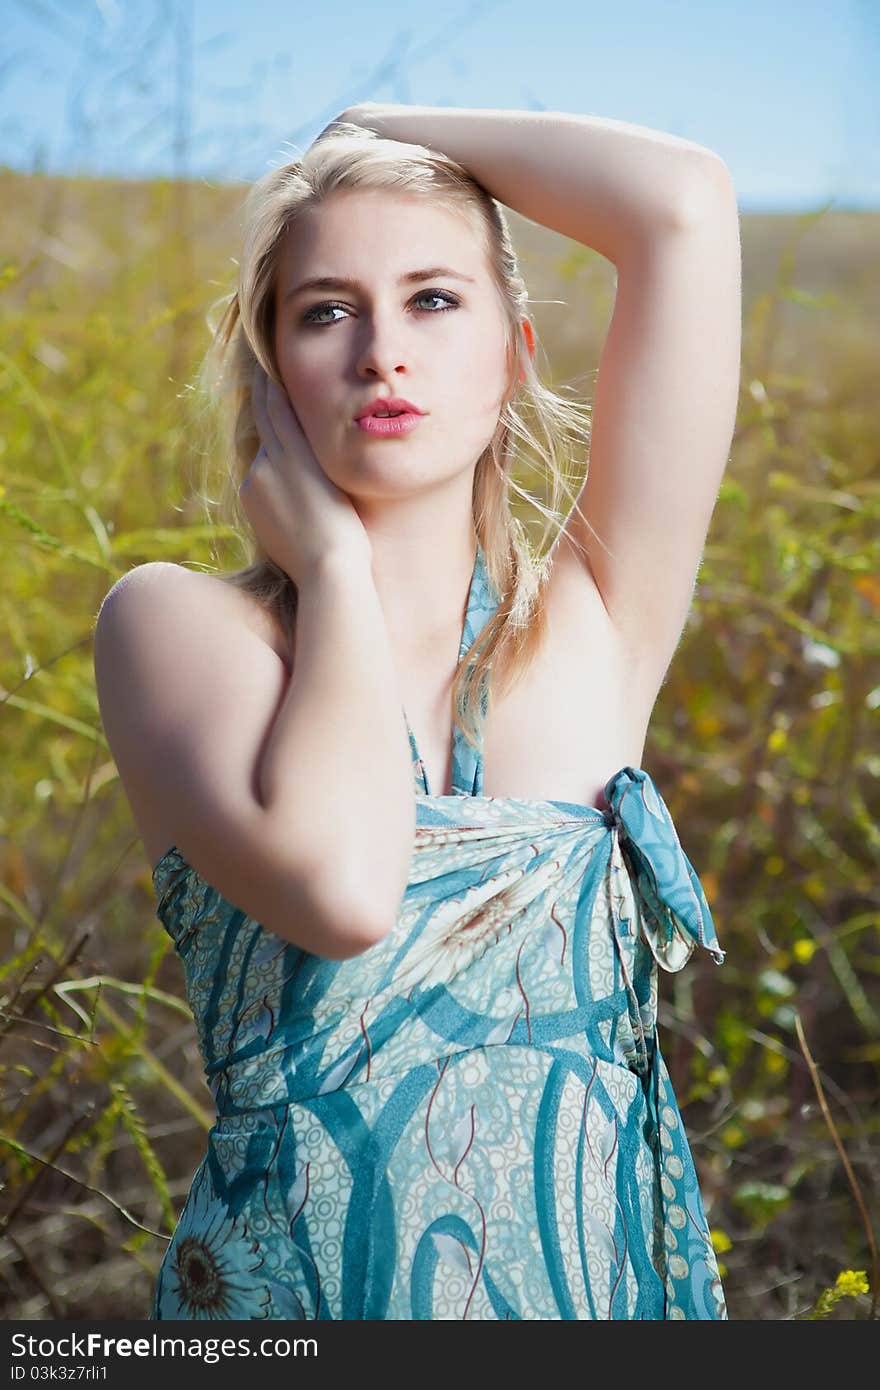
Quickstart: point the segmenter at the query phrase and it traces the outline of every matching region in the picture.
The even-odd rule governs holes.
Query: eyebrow
[[[344,289],[357,290],[363,288],[356,280],[346,277],[323,276],[310,278],[289,290],[284,298],[285,302],[309,289]],[[399,277],[398,284],[416,283],[439,277],[450,278],[475,283],[474,278],[445,266],[435,266],[408,272]]]

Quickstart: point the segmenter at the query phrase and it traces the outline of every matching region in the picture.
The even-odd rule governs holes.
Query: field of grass
[[[661,982],[661,1037],[698,1168],[733,1319],[873,1318],[878,1279],[875,1239],[880,1191],[880,815],[880,623],[880,422],[877,411],[880,214],[829,211],[807,216],[743,216],[744,343],[738,424],[687,627],[655,709],[644,755],[704,886],[728,960],[722,970],[702,961]],[[101,729],[92,670],[93,623],[103,595],[129,567],[158,558],[207,566],[239,564],[236,539],[210,520],[192,493],[197,466],[191,382],[206,341],[206,308],[233,286],[243,188],[32,177],[0,170],[0,291],[2,304],[0,482],[2,764],[0,808],[0,1315],[8,1319],[147,1317],[154,1275],[201,1155],[212,1113],[179,962],[157,918],[149,869]],[[550,382],[589,398],[614,295],[613,268],[598,255],[510,214]],[[521,479],[540,487],[525,458]]]

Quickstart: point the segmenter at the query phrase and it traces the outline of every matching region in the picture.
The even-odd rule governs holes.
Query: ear
[[[528,317],[523,316],[522,321],[523,332],[527,343],[530,357],[534,360],[535,352],[535,344],[533,328]],[[521,384],[525,378],[525,373],[520,371],[519,378]]]

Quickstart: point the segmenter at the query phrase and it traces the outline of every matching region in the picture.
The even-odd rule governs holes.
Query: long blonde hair
[[[418,196],[463,216],[481,239],[504,318],[506,347],[510,357],[510,379],[495,434],[475,465],[472,519],[498,601],[497,611],[476,637],[467,662],[461,662],[451,692],[452,716],[466,737],[474,742],[482,684],[491,697],[510,687],[528,668],[546,633],[545,580],[550,570],[546,557],[574,502],[568,469],[575,448],[587,446],[590,408],[567,399],[540,383],[521,323],[528,298],[502,207],[459,163],[427,147],[390,140],[350,122],[337,122],[307,149],[302,158],[266,173],[250,188],[245,204],[245,228],[236,290],[213,304],[207,319],[213,338],[199,372],[197,388],[209,407],[203,414],[225,460],[221,516],[242,541],[247,564],[216,576],[254,596],[277,617],[293,643],[297,596],[295,583],[258,546],[237,492],[261,443],[251,408],[250,387],[255,358],[276,382],[281,383],[274,350],[275,288],[279,252],[286,235],[301,214],[338,190],[381,189]],[[513,478],[517,440],[534,453],[549,485],[545,502],[525,490]],[[535,544],[510,506],[515,494],[545,518],[541,540]],[[522,411],[529,404],[536,426],[530,429]],[[204,450],[208,462],[217,449]]]

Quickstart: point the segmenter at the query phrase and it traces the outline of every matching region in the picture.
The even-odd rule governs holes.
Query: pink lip
[[[396,411],[420,415],[424,413],[412,403],[403,398],[390,397],[388,398],[376,398],[356,413],[355,419],[358,420],[366,415],[372,414],[378,411]]]
[[[409,433],[420,424],[422,416],[411,412],[406,412],[396,416],[392,416],[385,418],[368,414],[362,416],[356,420],[356,424],[364,431],[376,436],[401,436]]]

